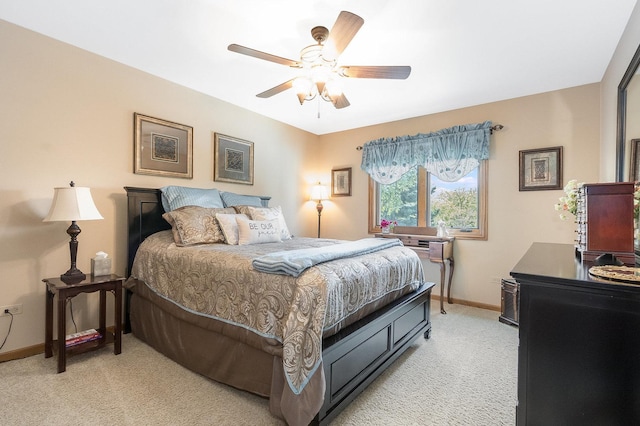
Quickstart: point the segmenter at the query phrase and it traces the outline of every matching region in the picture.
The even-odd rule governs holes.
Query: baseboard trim
[[[0,362],[4,362],[28,357],[39,354],[44,353],[44,343],[43,343],[27,347],[4,353],[0,354]]]
[[[501,312],[501,307],[499,306],[482,303],[471,301],[466,300],[462,299],[452,298],[452,303],[457,304],[474,307],[494,311]],[[440,296],[438,295],[432,294],[432,299],[440,300]],[[446,303],[445,308],[446,310]],[[445,300],[446,302],[446,297]]]
[[[12,361],[13,360],[20,359],[44,353],[44,343],[39,344],[15,350],[0,354],[0,362]],[[106,330],[112,333],[114,332],[114,326],[109,326]]]

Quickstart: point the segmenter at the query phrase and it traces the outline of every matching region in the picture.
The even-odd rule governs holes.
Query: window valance
[[[487,121],[483,123],[461,125],[425,134],[419,134],[412,136],[402,136],[391,138],[383,138],[365,143],[363,147],[363,154],[361,168],[379,183],[386,184],[394,183],[415,166],[422,166],[441,180],[451,182],[459,180],[479,165],[479,160],[489,159],[489,145],[491,130],[491,122]]]

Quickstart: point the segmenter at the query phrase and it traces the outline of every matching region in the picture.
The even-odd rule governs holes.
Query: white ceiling
[[[108,0],[1,0],[0,18],[70,44],[316,134],[322,134],[597,82],[601,80],[637,0],[359,0]],[[227,51],[227,45],[234,43],[298,61],[300,49],[314,43],[309,30],[318,24],[331,29],[341,9],[364,17],[364,24],[339,59],[339,65],[411,65],[412,72],[408,80],[346,79],[343,90],[352,105],[338,111],[328,102],[307,102],[301,107],[292,89],[264,100],[254,95],[295,77],[296,69]]]

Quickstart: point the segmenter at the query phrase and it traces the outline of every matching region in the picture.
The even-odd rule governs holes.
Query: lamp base
[[[67,284],[76,284],[86,279],[86,274],[76,268],[75,269],[71,269],[66,272],[60,276],[60,279]]]

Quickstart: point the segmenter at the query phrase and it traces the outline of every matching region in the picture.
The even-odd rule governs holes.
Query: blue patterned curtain
[[[393,138],[383,138],[365,143],[363,147],[363,154],[361,168],[379,183],[386,184],[394,183],[415,166],[423,166],[426,170],[444,181],[453,182],[463,177],[479,165],[479,160],[489,159],[489,145],[491,129],[491,121],[485,123],[461,125],[425,134],[419,134],[412,136],[401,136]]]

